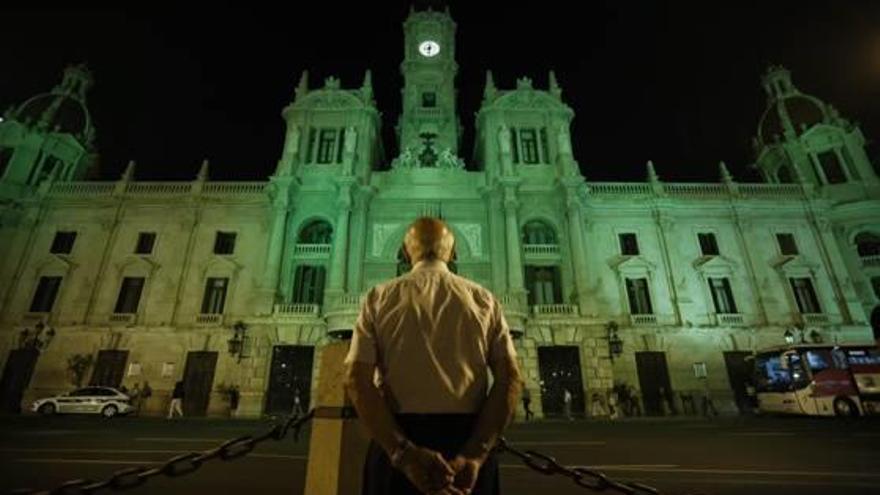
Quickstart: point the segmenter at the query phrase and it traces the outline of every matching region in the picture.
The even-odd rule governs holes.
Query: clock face
[[[420,53],[426,57],[431,57],[435,56],[439,53],[440,49],[440,45],[435,41],[431,40],[427,40],[420,43],[418,48]]]

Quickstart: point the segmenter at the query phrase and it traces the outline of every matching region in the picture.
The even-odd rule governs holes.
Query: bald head
[[[454,235],[445,222],[439,219],[430,217],[421,217],[416,220],[407,231],[404,241],[404,245],[412,263],[424,260],[439,260],[447,262],[452,258],[454,243]]]

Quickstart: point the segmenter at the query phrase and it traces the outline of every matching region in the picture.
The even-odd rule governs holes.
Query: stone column
[[[577,185],[580,180],[575,183],[566,185],[566,199],[570,247],[574,270],[574,282],[579,309],[582,315],[587,313],[589,301],[588,297],[587,274],[588,269],[585,254],[583,225],[580,208],[581,206],[577,199]]]
[[[504,199],[503,207],[505,215],[507,262],[508,260],[508,291],[511,295],[520,296],[525,292],[523,277],[523,269],[520,242],[520,233],[517,216],[517,211],[519,203],[515,196],[515,187],[519,182],[515,180],[507,180],[505,184]],[[518,302],[522,303],[518,298]]]
[[[349,233],[348,235],[352,203],[350,189],[354,181],[353,177],[347,177],[341,180],[339,195],[337,202],[338,213],[336,227],[333,236],[333,250],[327,291],[337,296],[344,294],[347,268],[346,256],[348,251]]]
[[[362,187],[358,192],[353,213],[352,228],[352,241],[351,248],[352,252],[349,256],[350,270],[347,290],[354,293],[359,293],[364,291],[363,282],[363,264],[366,253],[366,240],[368,236],[367,228],[368,226],[368,215],[370,199],[373,193],[373,189],[366,187]]]
[[[266,262],[263,275],[263,288],[267,293],[271,293],[272,300],[272,304],[277,302],[278,287],[281,259],[286,236],[286,230],[289,212],[286,201],[280,201],[273,206],[271,223],[268,235],[268,242],[266,254]]]
[[[348,341],[330,343],[322,348],[316,404],[316,416],[311,421],[311,433],[304,493],[311,495],[356,495],[361,492],[362,474],[368,441],[356,418],[346,418],[341,413],[344,407],[350,406],[344,390],[344,370],[343,361],[349,347]]]

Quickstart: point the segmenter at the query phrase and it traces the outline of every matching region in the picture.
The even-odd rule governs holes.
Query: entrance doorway
[[[21,412],[21,403],[24,392],[29,385],[39,354],[37,349],[30,348],[26,349],[18,349],[10,351],[0,381],[0,412],[15,413]]]
[[[582,383],[581,368],[579,356],[579,346],[545,346],[538,348],[538,357],[541,382],[541,398],[543,411],[545,416],[562,415],[564,406],[564,390],[568,390],[572,396],[572,413],[576,416],[583,416],[585,408],[584,391]]]
[[[183,409],[185,416],[202,416],[206,414],[211,394],[218,353],[210,351],[190,351],[187,356],[183,379],[184,394]]]
[[[753,407],[752,400],[747,391],[747,386],[751,381],[753,372],[751,362],[746,360],[746,358],[752,356],[752,352],[742,351],[729,351],[723,353],[729,382],[734,395],[735,404],[741,414],[750,412]]]
[[[99,350],[97,359],[89,385],[94,386],[100,386],[118,388],[122,382],[129,352],[126,350]]]
[[[273,351],[265,410],[266,414],[289,414],[293,411],[294,403],[294,398],[298,393],[302,410],[307,411],[309,406],[313,363],[314,357],[314,346],[305,346],[283,345],[274,347]]]
[[[673,414],[677,413],[674,407],[673,396],[668,369],[664,352],[636,352],[635,356],[644,410],[646,415],[661,416],[665,414],[667,410]]]

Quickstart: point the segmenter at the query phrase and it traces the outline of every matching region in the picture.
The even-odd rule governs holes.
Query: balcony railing
[[[108,316],[108,320],[110,323],[125,324],[132,324],[135,322],[137,314],[133,313],[114,313]]]
[[[546,305],[533,305],[532,308],[533,315],[536,317],[571,316],[578,316],[578,308],[576,305],[558,304],[548,304]]]
[[[320,305],[309,303],[291,303],[287,304],[276,304],[274,308],[274,314],[281,316],[296,316],[300,315],[309,316],[318,316],[320,313]]]
[[[341,297],[340,302],[341,306],[355,307],[359,307],[363,299],[362,295],[358,294],[346,294]]]
[[[223,314],[199,314],[196,318],[196,323],[202,325],[221,325],[223,320]]]
[[[717,322],[718,325],[731,326],[739,326],[744,325],[744,318],[742,314],[716,314]]]
[[[807,313],[801,315],[803,322],[808,325],[827,325],[830,321],[828,314],[817,313]]]
[[[560,252],[558,244],[527,244],[523,246],[524,255],[528,256],[558,256]]]
[[[635,326],[650,325],[657,325],[657,315],[653,314],[631,314],[630,316],[631,324]]]
[[[863,267],[880,267],[880,255],[871,255],[867,256],[861,256],[861,260]]]
[[[294,256],[309,257],[325,257],[329,256],[331,249],[331,244],[295,244]]]

